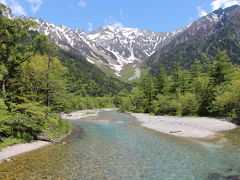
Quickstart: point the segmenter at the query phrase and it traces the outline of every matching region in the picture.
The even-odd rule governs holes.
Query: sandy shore
[[[143,126],[147,128],[155,130],[160,132],[177,136],[185,137],[200,138],[204,138],[215,135],[217,132],[229,130],[237,128],[238,127],[234,124],[230,123],[223,120],[213,118],[191,117],[183,117],[161,116],[151,116],[147,114],[140,114],[132,113],[131,115],[137,118],[137,119],[141,124]]]
[[[3,160],[5,160],[17,155],[31,151],[42,147],[47,145],[51,144],[50,142],[40,141],[33,141],[35,142],[27,143],[18,144],[11,146],[9,146],[5,148],[0,151],[0,163]]]
[[[62,114],[59,116],[63,119],[70,120],[77,120],[83,118],[94,117],[98,116],[99,112],[105,111],[109,111],[118,110],[115,108],[106,108],[104,109],[99,109],[87,110],[83,110],[77,111],[67,114]]]

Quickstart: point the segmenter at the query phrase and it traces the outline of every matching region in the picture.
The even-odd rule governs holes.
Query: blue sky
[[[41,18],[57,25],[63,24],[73,29],[80,28],[88,32],[105,25],[112,25],[118,27],[132,27],[159,32],[167,32],[175,30],[185,26],[200,17],[205,15],[213,10],[217,9],[220,7],[227,7],[235,4],[239,4],[240,0],[0,0],[0,3],[4,3],[11,7],[15,15],[26,15]]]

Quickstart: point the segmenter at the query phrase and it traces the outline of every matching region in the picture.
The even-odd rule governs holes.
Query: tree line
[[[188,70],[181,68],[179,64],[175,63],[173,73],[167,74],[163,64],[160,68],[156,76],[147,76],[141,79],[138,86],[133,88],[130,93],[123,91],[118,95],[118,105],[122,111],[130,111],[142,113],[150,113],[158,115],[169,115],[192,116],[203,116],[224,117],[236,120],[240,118],[240,72],[239,66],[233,64],[230,60],[225,51],[219,51],[215,57],[204,55],[204,60],[195,60],[194,62]]]
[[[29,31],[30,27],[34,27],[35,23],[31,21],[25,21],[19,18],[13,19],[9,19],[2,14],[6,11],[11,11],[7,7],[1,4],[0,7],[0,89],[0,147],[3,147],[15,143],[28,140],[36,139],[38,135],[47,136],[50,138],[57,138],[69,132],[70,130],[70,124],[57,117],[54,113],[62,109],[64,105],[64,101],[61,101],[64,97],[66,89],[65,80],[66,82],[65,74],[67,70],[56,57],[56,47],[51,44],[46,36],[42,35],[33,36]]]

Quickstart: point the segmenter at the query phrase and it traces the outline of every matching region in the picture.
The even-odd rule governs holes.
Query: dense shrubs
[[[198,112],[199,107],[199,103],[197,98],[195,94],[191,93],[187,93],[185,94],[181,96],[180,95],[179,101],[180,99],[180,109],[179,107],[181,114],[181,115],[185,116],[186,115],[196,115]]]
[[[176,100],[177,99],[171,96],[157,95],[156,100],[155,99],[152,103],[152,110],[154,114],[159,115],[163,115],[167,114],[172,115],[177,115],[181,112],[179,112],[180,108],[180,102]]]
[[[74,110],[94,109],[103,108],[111,108],[115,107],[114,101],[114,97],[85,97],[77,96],[73,94],[68,96],[68,100],[65,106],[65,112],[70,112]]]

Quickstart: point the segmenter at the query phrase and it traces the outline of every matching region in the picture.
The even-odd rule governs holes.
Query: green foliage
[[[46,36],[42,34],[38,35],[37,34],[33,40],[32,40],[35,50],[42,55],[48,54],[49,55],[53,56],[57,51],[57,47],[50,43],[50,42],[47,36]]]
[[[20,65],[28,60],[37,53],[43,52],[43,43],[45,48],[48,48],[49,44],[50,44],[46,36],[42,35],[38,35],[33,38],[29,32],[29,28],[33,27],[35,24],[32,20],[26,21],[20,18],[10,19],[0,14],[0,52],[0,83],[2,91],[1,92],[3,96],[6,96],[6,92],[8,91],[7,87],[6,87],[9,81],[16,73]],[[5,7],[0,6],[2,12],[5,10]]]
[[[0,139],[2,141],[2,146],[15,143],[22,140],[26,141],[34,139],[40,135],[52,138],[57,138],[69,133],[71,128],[70,123],[59,118],[52,114],[62,112],[69,112],[75,110],[115,107],[115,99],[113,96],[125,88],[130,89],[130,85],[119,80],[104,72],[90,63],[82,56],[56,48],[48,39],[47,36],[38,33],[34,31],[29,31],[29,27],[34,27],[35,23],[21,19],[9,19],[3,16],[2,12],[9,9],[1,4],[0,9],[0,84],[1,88],[0,101]]]
[[[70,112],[74,110],[95,109],[102,108],[111,108],[115,107],[114,98],[115,97],[85,97],[77,96],[73,94],[67,96],[68,100],[65,105],[65,112]]]
[[[2,65],[0,67],[0,81],[4,80],[4,77],[8,74],[8,70],[7,70],[6,66]]]
[[[120,92],[123,89],[130,89],[130,85],[121,81],[120,80],[109,75],[105,73],[98,68],[94,65],[88,62],[86,59],[79,55],[75,54],[71,52],[60,50],[59,53],[58,57],[64,66],[68,68],[70,70],[67,75],[68,79],[68,92],[73,93],[78,96],[93,96],[98,97],[109,96],[113,96]]]
[[[164,61],[157,62],[157,65],[161,65],[155,78],[147,75],[135,82],[137,86],[131,89],[132,85],[123,82],[105,73],[94,65],[90,63],[82,56],[69,51],[59,50],[51,44],[46,36],[38,34],[28,29],[34,25],[33,22],[20,19],[8,19],[2,15],[2,11],[7,10],[7,7],[0,5],[0,83],[1,87],[0,106],[0,148],[7,145],[15,143],[34,139],[39,135],[45,136],[51,138],[58,138],[70,132],[71,127],[70,123],[59,118],[55,114],[63,111],[68,112],[75,110],[105,108],[119,107],[122,112],[131,111],[145,113],[151,113],[165,115],[196,115],[221,116],[240,119],[240,78],[239,69],[229,61],[237,54],[235,50],[223,52],[213,48],[216,46],[206,47],[207,54],[201,53],[202,46],[198,46],[197,40],[190,47],[186,44],[182,46],[188,50],[183,52],[176,48],[176,53],[166,53]],[[180,63],[173,63],[176,57],[184,63],[189,70],[183,69]],[[228,42],[233,47],[239,47],[230,38]],[[170,58],[173,58],[170,65],[167,63]],[[127,74],[133,73],[130,69]],[[167,68],[174,67],[171,71]],[[163,68],[165,64],[167,69]],[[185,59],[186,56],[191,58]],[[198,58],[199,60],[191,61]]]
[[[240,89],[239,91],[240,83],[240,74],[238,71],[231,82],[232,83],[228,85],[218,89],[217,95],[215,101],[213,102],[214,110],[215,111],[217,111],[220,116],[230,117],[238,119],[240,119]]]
[[[17,72],[14,77],[8,84],[8,88],[12,93],[11,97],[11,101],[17,104],[28,101],[37,101],[41,105],[47,106],[47,100],[50,104],[49,108],[55,111],[63,111],[64,102],[66,101],[65,95],[66,97],[66,82],[65,75],[68,69],[61,65],[60,61],[55,58],[51,58],[49,64],[49,58],[46,56],[35,56],[26,62],[25,62],[19,67]]]
[[[180,98],[180,111],[181,115],[185,116],[188,115],[196,115],[198,113],[199,105],[199,104],[196,94],[191,93],[187,93],[183,95]]]
[[[127,96],[126,98],[122,98],[121,101],[120,111],[122,112],[126,112],[131,110],[133,105],[132,105],[131,101]]]
[[[198,100],[199,104],[198,114],[202,116],[210,115],[209,114],[209,110],[211,107],[212,102],[214,99],[214,89],[211,85],[210,87],[210,78],[207,74],[202,76],[196,77],[194,78],[193,83],[193,91],[195,94]]]
[[[132,89],[131,93],[131,97],[132,109],[127,109],[130,110],[131,110],[138,113],[142,113],[145,112],[146,107],[147,105],[147,101],[146,101],[144,92],[142,91],[141,90],[139,87],[136,87]]]
[[[173,73],[172,79],[172,83],[171,90],[169,90],[173,93],[176,93],[179,97],[182,93],[183,94],[189,90],[190,88],[190,84],[191,76],[189,72],[185,70],[182,70],[178,64],[176,66],[175,64],[175,69]]]
[[[62,137],[63,136],[68,135],[71,131],[72,126],[70,122],[57,117],[58,116],[50,116],[48,120],[44,125],[44,128],[42,132],[38,135],[46,137],[53,139],[57,139]]]
[[[135,73],[135,69],[131,67],[130,67],[122,71],[121,72],[121,79],[125,81],[129,81],[127,80],[132,77],[132,75],[133,77]]]
[[[157,93],[154,82],[154,79],[150,77],[147,77],[143,78],[140,84],[140,88],[141,90],[144,94],[144,100],[145,108],[145,112],[150,112],[151,110],[152,101],[155,100],[156,95]]]
[[[8,109],[4,101],[4,99],[0,99],[0,115],[1,113],[0,120],[0,137],[3,136],[7,136],[7,137],[11,135],[12,131],[11,127],[8,125],[6,125],[6,121],[7,122],[10,120],[11,116],[10,116],[8,111],[6,110]]]
[[[211,82],[213,86],[215,86],[220,85],[220,84],[225,82],[229,82],[233,76],[234,70],[235,72],[234,65],[229,61],[229,57],[223,52],[221,52],[217,54],[216,60],[212,66],[210,70],[210,77],[212,82]]]
[[[125,90],[122,90],[114,100],[115,103],[118,108],[119,106],[120,111],[122,112],[131,111],[133,109],[133,105],[130,98],[132,97],[129,96],[129,92]]]
[[[158,94],[166,94],[169,90],[170,86],[169,85],[169,80],[166,73],[165,68],[162,66],[161,66],[159,71],[156,77],[155,83],[155,87]]]
[[[25,142],[25,140],[17,138],[10,137],[3,140],[5,141],[1,142],[0,143],[0,150],[8,146],[20,143]]]
[[[178,115],[180,114],[179,109],[180,109],[180,105],[179,100],[172,96],[162,95],[157,95],[157,99],[153,101],[152,109],[154,114],[159,115],[166,115],[164,114],[173,115]]]
[[[66,122],[58,118],[52,117],[51,115],[53,111],[60,111],[64,108],[66,100],[66,80],[65,76],[67,72],[67,68],[62,65],[59,60],[53,57],[56,51],[56,47],[51,44],[46,36],[32,33],[29,33],[29,28],[33,27],[35,23],[18,18],[16,19],[9,19],[1,14],[2,12],[8,10],[6,6],[0,5],[0,84],[1,88],[0,105],[0,147],[24,141],[28,141],[36,138],[40,134],[51,128],[53,132],[49,131],[50,136],[57,137],[68,132],[70,128],[69,122]]]
[[[120,93],[116,98],[118,107],[123,111],[129,111],[149,113],[153,113],[157,115],[179,115],[186,116],[188,115],[193,116],[197,115],[202,116],[217,116],[240,119],[240,93],[239,89],[240,85],[240,77],[239,68],[230,62],[226,52],[218,52],[216,57],[208,57],[203,54],[206,63],[202,64],[198,59],[194,61],[189,70],[183,70],[176,62],[174,70],[168,77],[163,66],[162,65],[156,77],[147,77],[143,78],[137,87],[133,88],[129,94],[128,92]]]
[[[187,36],[180,37],[175,41],[173,41],[166,46],[158,52],[155,53],[146,63],[149,68],[152,75],[156,75],[159,68],[163,65],[166,67],[168,73],[172,73],[174,68],[174,62],[178,62],[184,69],[189,69],[196,59],[200,60],[201,63],[205,63],[205,58],[203,55],[203,53],[213,58],[216,57],[219,52],[225,51],[229,58],[232,63],[236,64],[240,64],[240,33],[239,29],[240,25],[240,19],[236,12],[230,19],[225,18],[223,22],[220,23],[215,27],[216,29],[209,31],[209,28],[201,28],[193,35],[191,31]]]

